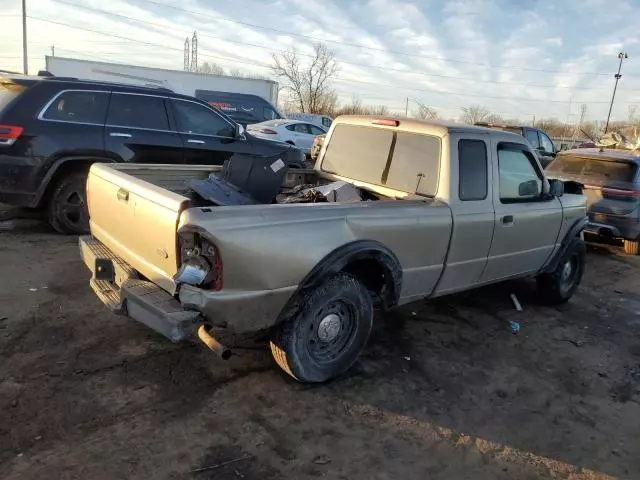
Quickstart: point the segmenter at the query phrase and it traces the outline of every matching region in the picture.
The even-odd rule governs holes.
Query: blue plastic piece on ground
[[[520,325],[519,323],[514,321],[510,321],[509,324],[510,329],[513,334],[518,333],[520,330]]]

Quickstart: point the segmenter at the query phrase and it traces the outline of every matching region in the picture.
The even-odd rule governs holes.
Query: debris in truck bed
[[[241,190],[236,186],[212,174],[208,179],[202,180],[193,180],[189,182],[189,187],[198,195],[204,199],[218,206],[236,205],[250,205],[259,203],[249,195]]]
[[[362,197],[359,189],[348,182],[342,181],[337,181],[328,184],[319,186],[311,185],[299,185],[290,189],[286,189],[279,195],[276,198],[277,203],[285,204],[292,203],[307,203],[330,202],[341,202],[345,203],[352,202],[362,202]]]
[[[237,155],[230,160],[226,161],[220,174],[211,174],[207,180],[193,180],[188,183],[190,188],[205,200],[219,206],[238,205],[268,204],[272,203],[279,191],[286,173],[286,169],[281,159],[251,157]]]
[[[359,189],[350,183],[343,181],[337,181],[329,184],[316,187],[316,190],[324,195],[329,202],[341,202],[345,203],[352,202],[360,202],[362,199]]]
[[[276,202],[280,204],[299,203],[313,203],[326,202],[327,200],[325,196],[317,190],[316,186],[312,185],[298,185],[292,188],[283,189],[282,193],[276,196]]]

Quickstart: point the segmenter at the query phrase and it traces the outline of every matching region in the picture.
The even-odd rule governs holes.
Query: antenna
[[[193,72],[197,72],[198,68],[198,46],[197,31],[194,31],[192,38],[191,45],[191,59],[190,70]]]
[[[189,38],[187,37],[185,38],[184,49],[184,71],[189,71],[190,69],[190,51]]]

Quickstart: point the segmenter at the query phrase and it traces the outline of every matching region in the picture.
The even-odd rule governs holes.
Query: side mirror
[[[550,179],[549,182],[549,195],[553,197],[559,197],[563,195],[564,193],[564,182],[560,180],[556,179]]]
[[[528,197],[535,196],[540,194],[538,187],[538,181],[534,180],[531,180],[520,183],[518,189],[518,195],[521,197]]]
[[[237,123],[235,126],[235,138],[240,138],[244,137],[245,132],[245,128],[240,124]]]

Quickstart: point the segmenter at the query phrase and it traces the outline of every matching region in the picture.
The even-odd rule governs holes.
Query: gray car
[[[589,223],[585,232],[595,235],[604,240],[620,239],[624,242],[625,253],[637,255],[639,250],[640,228],[640,178],[638,178],[638,165],[640,161],[640,155],[637,151],[616,149],[588,148],[586,149],[576,149],[558,153],[556,159],[547,167],[546,171],[550,178],[575,181],[584,185],[584,194],[587,200]]]

